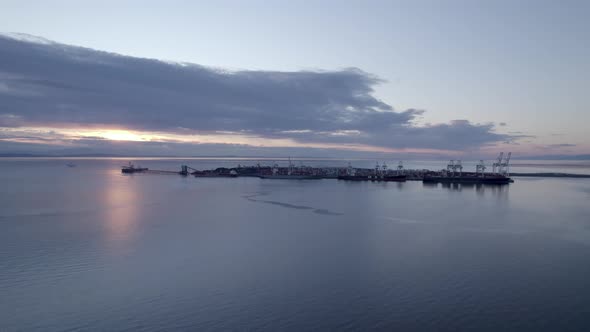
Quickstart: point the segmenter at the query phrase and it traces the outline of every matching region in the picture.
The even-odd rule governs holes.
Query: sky
[[[412,156],[491,156],[506,150],[522,156],[590,153],[590,134],[587,129],[590,116],[587,89],[590,83],[589,1],[124,1],[0,1],[0,84],[0,153],[102,153],[145,155],[254,155],[284,154],[326,156],[401,154]]]

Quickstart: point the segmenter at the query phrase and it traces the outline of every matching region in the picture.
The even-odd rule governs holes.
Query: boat
[[[125,166],[122,166],[122,170],[121,168],[122,173],[131,174],[129,173],[134,173],[143,172],[148,170],[148,168],[136,167],[130,162],[129,161],[129,165]]]
[[[383,176],[365,175],[341,175],[337,177],[338,180],[355,181],[374,181],[381,182],[379,181],[388,182],[404,182],[408,179],[406,175],[387,175]]]
[[[322,176],[318,175],[293,174],[261,174],[260,173],[259,178],[266,179],[291,179],[296,180],[315,179],[322,179]]]
[[[370,180],[369,176],[365,175],[340,175],[336,178],[339,180],[354,181],[368,181]]]
[[[507,158],[503,160],[503,153],[501,153],[497,162],[493,164],[494,168],[492,173],[485,173],[486,167],[483,160],[480,160],[480,163],[476,165],[476,169],[475,173],[463,172],[463,167],[460,160],[451,160],[446,169],[436,174],[428,174],[423,177],[423,183],[446,183],[469,184],[479,184],[502,185],[508,184],[514,182],[509,176],[508,170],[511,153],[508,153]]]
[[[423,178],[423,183],[449,183],[472,184],[490,184],[499,185],[508,184],[514,182],[511,178],[501,175],[487,175],[483,176],[465,175],[456,176],[434,175],[428,175]]]
[[[405,182],[407,178],[407,175],[400,174],[402,170],[401,161],[399,166],[397,174],[392,174],[388,171],[387,166],[384,162],[382,166],[377,163],[374,173],[372,174],[361,175],[357,174],[357,170],[353,168],[350,163],[346,171],[346,174],[337,176],[337,179],[341,180],[352,181],[361,181],[394,182]]]
[[[386,175],[379,179],[372,181],[377,181],[396,182],[404,182],[407,180],[407,176],[405,175]]]
[[[67,163],[66,166],[71,168],[76,167],[76,164],[69,162],[71,163]]]
[[[286,168],[282,168],[277,165],[279,164],[274,164],[271,170],[270,174],[264,173],[258,174],[258,177],[264,179],[282,179],[297,180],[320,179],[324,178],[321,175],[315,174],[307,168],[303,166],[301,167],[294,167],[289,157],[289,166]]]
[[[238,174],[234,169],[227,171],[214,170],[216,171],[195,171],[191,173],[193,176],[198,177],[204,178],[207,177],[229,177],[233,178],[238,176]]]

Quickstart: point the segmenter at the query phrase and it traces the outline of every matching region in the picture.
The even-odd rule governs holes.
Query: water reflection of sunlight
[[[134,184],[133,177],[124,177],[118,172],[109,172],[107,181],[105,181],[105,185],[103,193],[103,201],[106,211],[104,220],[105,224],[106,240],[116,247],[114,249],[120,250],[125,248],[127,244],[134,234],[136,229],[139,213],[137,200],[139,199],[137,190]]]

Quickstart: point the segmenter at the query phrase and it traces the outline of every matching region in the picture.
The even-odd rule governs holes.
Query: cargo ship
[[[455,176],[441,175],[428,175],[424,176],[423,181],[425,183],[448,183],[471,184],[489,184],[502,185],[510,183],[514,181],[510,178],[503,175],[492,175],[478,176],[471,174],[464,174]]]
[[[373,179],[371,180],[373,181],[377,181],[396,182],[405,182],[407,178],[407,176],[405,175],[387,175],[379,178]]]
[[[406,181],[407,177],[406,175],[387,175],[383,176],[365,175],[341,175],[337,177],[338,180],[355,181],[373,181],[396,182],[402,182]]]
[[[270,174],[266,175],[262,174],[258,176],[260,177],[258,178],[267,179],[292,179],[296,180],[315,179],[322,179],[323,177],[319,175],[288,174]]]
[[[336,178],[340,180],[353,181],[366,181],[401,182],[405,182],[408,176],[401,174],[403,171],[403,167],[401,161],[396,174],[392,174],[388,172],[387,167],[385,163],[381,166],[377,163],[374,170],[373,174],[357,174],[357,170],[355,169],[349,164],[345,174],[339,176]]]
[[[469,184],[479,184],[502,185],[508,184],[514,182],[509,176],[508,170],[511,153],[508,153],[507,158],[503,160],[503,153],[501,153],[497,162],[493,164],[493,173],[485,173],[486,167],[482,159],[476,166],[476,172],[463,172],[463,167],[460,160],[451,160],[446,169],[436,174],[428,174],[424,175],[423,180],[424,183],[446,183]]]
[[[233,169],[219,168],[214,170],[202,171],[196,170],[191,173],[193,176],[198,177],[228,177],[232,178],[238,176],[238,173]]]
[[[127,173],[125,174],[134,173],[143,172],[148,170],[148,168],[136,167],[130,162],[129,161],[129,165],[125,166],[122,166],[122,170],[121,168],[122,173]]]
[[[289,165],[286,169],[285,167],[280,167],[276,164],[270,169],[270,173],[262,173],[258,174],[258,177],[264,179],[280,179],[299,180],[318,179],[322,179],[324,176],[314,173],[312,168],[307,167],[303,166],[299,167],[294,167],[289,157]]]
[[[369,181],[369,176],[367,175],[341,175],[337,176],[338,181],[339,180],[354,181]]]

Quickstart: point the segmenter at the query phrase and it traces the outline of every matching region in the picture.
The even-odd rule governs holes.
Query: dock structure
[[[230,178],[241,177],[256,177],[266,179],[295,179],[299,180],[314,179],[335,179],[361,181],[422,181],[425,177],[439,174],[440,172],[431,171],[426,169],[404,169],[401,161],[396,169],[389,169],[385,163],[381,164],[377,164],[374,168],[354,168],[349,163],[348,167],[317,167],[303,166],[299,167],[292,164],[283,168],[277,164],[270,166],[263,166],[258,164],[255,166],[247,166],[239,165],[234,168],[228,168],[222,167],[206,170],[201,170],[185,165],[181,165],[179,171],[150,169],[132,165],[122,167],[121,172],[127,174],[133,174],[137,173],[148,174],[170,175],[193,176],[197,178],[213,178],[226,177]]]
[[[451,160],[447,166],[447,169],[437,174],[428,174],[423,177],[423,182],[428,183],[443,183],[466,184],[485,184],[502,185],[514,182],[509,176],[508,171],[511,152],[508,153],[506,159],[503,159],[504,152],[501,152],[497,160],[493,165],[493,173],[485,173],[486,166],[482,159],[476,166],[475,172],[463,172],[463,168],[461,160]]]
[[[159,170],[148,170],[144,172],[141,173],[153,174],[168,175],[186,175],[181,172],[183,171],[177,171]]]
[[[201,170],[182,164],[179,171],[165,170],[155,170],[129,164],[121,167],[121,172],[125,174],[133,174],[137,173],[150,174],[193,176],[197,178],[214,178],[257,177],[265,179],[287,179],[298,180],[321,179],[336,179],[352,181],[393,181],[397,182],[412,181],[421,181],[427,183],[485,184],[508,184],[514,182],[510,176],[509,170],[511,154],[509,151],[505,159],[502,152],[492,165],[492,172],[486,174],[487,167],[482,159],[475,167],[475,172],[463,171],[463,165],[461,160],[451,160],[445,169],[434,171],[426,169],[405,169],[401,160],[395,170],[388,168],[386,164],[377,162],[374,168],[354,168],[349,162],[348,167],[325,167],[295,166],[289,159],[289,166],[281,167],[276,163],[271,166],[265,166],[258,164],[251,166],[238,165],[233,168],[220,167],[208,170]],[[578,174],[550,173],[513,173],[512,176],[525,177],[557,177],[590,178],[590,175]]]
[[[258,164],[254,166],[247,166],[239,165],[233,168],[228,168],[222,167],[206,170],[201,170],[185,165],[181,165],[179,171],[150,169],[132,165],[122,167],[121,172],[127,174],[132,174],[136,173],[149,174],[193,176],[197,178],[213,178],[226,177],[230,178],[239,177],[255,177],[267,179],[296,179],[300,180],[313,179],[342,179],[362,181],[421,181],[426,174],[432,173],[432,171],[426,170],[418,170],[404,169],[401,162],[400,162],[396,169],[389,169],[385,163],[379,164],[373,168],[354,168],[349,163],[348,167],[324,167],[296,166],[291,163],[289,166],[282,167],[277,164],[270,166],[265,166]]]
[[[189,175],[188,169],[193,169],[183,164],[180,171],[160,170],[155,170],[144,167],[136,166],[129,161],[129,164],[121,167],[121,172],[124,174],[133,174],[137,173],[152,174],[176,175],[181,175],[185,176]]]

